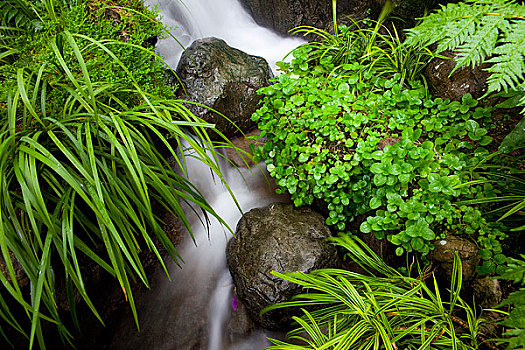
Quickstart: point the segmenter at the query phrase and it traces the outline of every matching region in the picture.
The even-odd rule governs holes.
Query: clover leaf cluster
[[[479,243],[495,254],[487,254],[487,270],[494,269],[493,257],[501,253],[499,241],[503,234],[493,224],[489,224],[476,206],[454,204],[460,198],[473,198],[493,189],[489,183],[471,186],[465,184],[473,179],[469,169],[488,154],[486,147],[493,139],[487,135],[490,122],[491,108],[481,106],[467,93],[461,102],[431,98],[421,82],[402,83],[400,73],[385,77],[371,68],[355,62],[342,65],[337,76],[330,64],[309,59],[309,46],[303,46],[293,52],[294,59],[289,63],[280,63],[282,74],[273,80],[273,84],[260,90],[263,98],[261,107],[251,116],[258,124],[266,143],[256,151],[256,157],[265,162],[267,169],[278,184],[278,192],[288,192],[296,206],[322,203],[328,213],[326,223],[339,231],[348,232],[357,227],[364,233],[374,233],[379,239],[384,237],[398,246],[397,254],[415,251],[426,255],[433,247],[433,242],[450,234],[475,234]]]

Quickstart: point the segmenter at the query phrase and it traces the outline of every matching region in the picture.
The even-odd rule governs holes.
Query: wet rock
[[[251,120],[251,116],[256,110],[261,97],[256,92],[259,88],[269,85],[269,80],[273,75],[268,64],[263,58],[250,55],[227,45],[225,41],[215,38],[204,38],[193,42],[182,56],[176,72],[186,90],[179,88],[177,92],[180,98],[210,107],[230,119],[235,125],[225,118],[210,110],[194,104],[186,104],[190,111],[210,123],[214,123],[219,131],[228,137],[248,132],[256,127],[256,123]]]
[[[384,150],[385,147],[394,145],[395,144],[401,140],[401,139],[389,136],[385,138],[381,139],[377,146],[379,150]]]
[[[280,329],[289,323],[291,316],[289,309],[276,310],[262,315],[258,314],[265,307],[277,303],[290,300],[293,296],[301,292],[301,288],[294,284],[283,280],[271,274],[273,270],[281,272],[299,271],[307,273],[317,269],[336,266],[337,262],[336,248],[323,240],[330,236],[330,231],[324,223],[324,218],[319,214],[307,208],[295,208],[290,204],[274,203],[267,207],[259,209],[254,209],[244,215],[237,225],[236,238],[231,240],[227,247],[227,261],[236,289],[238,297],[245,305],[252,319],[260,325],[268,329]]]
[[[332,12],[332,1],[306,0],[242,0],[243,5],[252,15],[255,20],[258,24],[272,29],[281,34],[286,35],[292,29],[299,26],[313,26],[319,28],[324,28],[328,26],[333,19]],[[377,6],[377,1],[373,0],[339,0],[337,3],[337,13],[347,15],[355,20],[359,20],[365,18],[369,9]]]
[[[479,278],[473,283],[472,287],[475,303],[484,309],[494,309],[503,299],[503,294],[499,280],[492,278]],[[486,337],[497,337],[501,332],[497,324],[501,319],[501,314],[493,311],[484,310],[482,317],[486,322],[481,324],[480,327],[479,332]]]
[[[449,51],[441,52],[442,56],[450,57],[452,59],[438,58],[434,58],[425,69],[424,74],[433,97],[460,101],[464,94],[469,93],[475,98],[481,97],[487,90],[486,80],[489,74],[484,70],[488,67],[484,65],[474,67],[466,66],[458,69],[451,74],[456,64],[453,58],[454,54]]]
[[[240,0],[258,24],[272,29],[281,34],[286,35],[294,28],[300,26],[312,26],[333,31],[333,17],[331,1],[306,0]],[[414,27],[416,18],[423,17],[425,13],[429,12],[439,4],[447,3],[449,0],[394,0],[391,18],[395,18],[396,27],[402,36],[402,28]],[[377,18],[387,0],[338,0],[337,5],[338,23],[352,25],[354,21],[358,21],[368,17]]]
[[[454,257],[456,251],[462,263],[462,273],[464,285],[468,285],[476,276],[476,268],[480,262],[479,249],[476,245],[467,239],[455,236],[449,236],[445,239],[434,242],[435,249],[430,253],[429,257],[438,267],[436,274],[441,281],[440,286],[446,288],[450,287],[451,278],[453,270]]]
[[[499,280],[492,278],[481,278],[476,280],[473,284],[473,293],[477,304],[484,308],[493,308],[497,306],[502,300],[502,291]]]
[[[503,295],[499,280],[492,278],[479,278],[473,283],[472,287],[475,303],[484,309],[482,316],[485,322],[480,325],[479,330],[479,334],[480,334],[487,338],[494,338],[501,334],[501,328],[498,324],[501,320],[501,314],[497,312],[486,310],[495,308],[503,299],[502,295]]]
[[[400,257],[394,252],[398,247],[389,241],[386,237],[381,239],[377,238],[374,233],[358,233],[357,236],[359,238],[375,253],[390,266],[395,268],[402,267],[406,266],[406,261],[404,257]],[[360,271],[358,268],[358,272],[364,273],[366,272]],[[351,270],[355,270],[354,266]]]
[[[393,3],[394,6],[390,14],[390,18],[395,24],[399,34],[403,36],[403,29],[414,27],[417,23],[417,19],[423,17],[430,12],[440,4],[446,4],[450,0],[394,0]]]
[[[257,129],[245,135],[231,140],[232,144],[241,150],[237,151],[231,148],[226,148],[224,151],[225,156],[237,167],[244,168],[248,166],[253,166],[254,164],[252,157],[253,157],[252,150],[258,147],[263,145],[263,140],[255,138],[260,134],[260,130]]]
[[[234,343],[237,341],[241,340],[254,331],[255,325],[251,319],[245,306],[242,302],[238,300],[236,310],[232,309],[231,317],[228,326],[228,333],[231,341]]]

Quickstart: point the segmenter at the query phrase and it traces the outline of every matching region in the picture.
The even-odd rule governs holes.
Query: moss
[[[174,97],[174,93],[165,83],[165,67],[161,60],[155,59],[151,52],[156,39],[164,35],[164,28],[157,18],[158,10],[144,7],[143,0],[119,0],[115,1],[97,0],[84,0],[72,8],[63,7],[55,11],[60,14],[56,21],[44,21],[44,27],[27,35],[21,35],[11,42],[11,46],[17,48],[19,52],[10,58],[9,64],[3,65],[0,69],[0,79],[4,82],[0,88],[0,100],[5,101],[8,89],[16,84],[16,72],[21,69],[36,72],[45,61],[52,66],[59,66],[50,43],[56,40],[72,73],[78,78],[82,77],[80,66],[71,49],[61,48],[59,34],[65,29],[73,34],[89,37],[95,40],[107,43],[113,53],[132,74],[128,76],[106,52],[92,44],[89,40],[75,37],[82,53],[92,82],[107,83],[123,86],[131,86],[134,80],[144,92],[168,98]],[[63,89],[52,89],[49,96],[52,103],[49,113],[60,109],[66,96]],[[129,106],[140,102],[125,95],[116,96]],[[48,76],[48,81],[59,85],[62,76]]]

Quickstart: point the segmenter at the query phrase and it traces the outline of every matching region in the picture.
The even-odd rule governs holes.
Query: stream
[[[157,51],[162,54],[169,65],[175,69],[184,49],[180,46],[188,47],[196,39],[213,36],[224,40],[231,46],[247,53],[265,58],[275,72],[275,63],[283,59],[285,55],[304,41],[298,38],[284,38],[268,29],[259,26],[242,6],[238,0],[146,0],[146,4],[153,6],[158,5],[162,22],[169,27],[175,28],[174,35],[176,39],[169,37],[162,40],[157,44]]]
[[[191,224],[197,245],[186,235],[186,241],[177,248],[185,262],[180,268],[174,263],[168,266],[171,282],[160,268],[151,278],[151,290],[141,292],[135,295],[141,330],[139,334],[128,309],[116,323],[109,349],[194,350],[200,349],[217,350],[258,350],[270,345],[266,339],[267,334],[262,330],[250,330],[248,337],[240,336],[228,326],[232,313],[232,281],[226,265],[225,249],[227,242],[232,236],[218,221],[211,218],[210,234],[191,210],[186,210]],[[255,207],[262,207],[280,199],[268,184],[262,172],[254,166],[251,173],[248,169],[238,170],[232,167],[227,162],[221,161],[221,169],[244,213]],[[230,194],[217,177],[212,176],[208,168],[195,158],[187,157],[187,169],[189,177],[228,225],[234,230],[241,215]]]
[[[242,317],[233,317],[232,297],[233,289],[232,280],[226,265],[225,247],[232,234],[216,221],[212,220],[209,233],[202,225],[198,217],[188,210],[197,246],[186,234],[186,240],[177,249],[186,263],[180,267],[173,263],[168,266],[171,282],[161,270],[151,276],[151,290],[135,295],[141,330],[139,334],[128,310],[120,316],[108,345],[110,349],[195,350],[261,350],[270,345],[266,337],[275,335],[254,327]],[[159,5],[163,23],[174,28],[177,40],[186,47],[197,38],[213,36],[223,39],[231,46],[252,54],[264,57],[275,71],[275,63],[303,41],[295,38],[283,38],[267,29],[258,26],[237,0],[172,0],[147,0],[149,6]],[[221,169],[243,212],[281,200],[270,186],[259,168],[237,170],[223,160]],[[211,205],[234,231],[241,214],[225,186],[198,160],[187,157],[187,168],[190,180],[199,189]],[[175,70],[183,50],[173,38],[166,38],[157,43],[157,51],[164,56],[167,63]]]

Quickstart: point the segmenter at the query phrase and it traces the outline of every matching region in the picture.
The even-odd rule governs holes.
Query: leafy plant
[[[288,333],[288,337],[295,340],[294,345],[281,341],[271,339],[275,345],[266,349],[346,349],[475,349],[480,348],[484,340],[479,334],[479,329],[485,320],[478,317],[473,309],[459,297],[462,281],[460,260],[456,255],[449,299],[444,301],[434,278],[428,287],[423,277],[413,278],[401,275],[398,271],[388,266],[360,240],[346,236],[332,239],[332,243],[344,248],[348,257],[360,265],[368,273],[364,274],[338,269],[322,269],[307,274],[299,272],[285,273],[273,272],[273,274],[304,288],[304,293],[296,296],[292,301],[274,305],[266,308],[263,312],[286,307],[303,307],[304,317],[294,317],[298,327]],[[462,320],[459,315],[466,315],[467,321]]]
[[[521,289],[513,293],[499,305],[500,307],[508,305],[512,305],[513,307],[507,319],[500,324],[508,328],[504,334],[510,338],[500,339],[505,343],[507,343],[507,349],[523,349],[525,346],[525,288],[521,288]],[[512,281],[515,283],[525,284],[525,260],[525,255],[521,255],[521,259],[510,259],[507,268],[500,278]]]
[[[259,158],[264,159],[270,175],[276,178],[280,192],[288,191],[297,206],[312,204],[316,200],[324,202],[328,211],[327,223],[340,231],[347,231],[358,216],[366,214],[368,218],[359,226],[362,233],[373,233],[379,238],[386,237],[399,247],[397,253],[416,251],[426,254],[433,248],[432,242],[449,234],[472,234],[479,238],[481,244],[497,254],[502,253],[498,238],[505,236],[495,225],[488,223],[476,206],[470,205],[455,206],[456,198],[473,198],[479,190],[462,185],[470,179],[464,170],[480,161],[488,152],[483,147],[491,142],[486,125],[490,115],[490,108],[480,107],[477,100],[466,94],[461,102],[430,98],[421,82],[404,82],[400,73],[384,76],[373,67],[362,65],[358,62],[343,64],[346,74],[336,77],[332,75],[334,65],[322,58],[317,61],[309,58],[320,56],[317,47],[304,46],[294,50],[292,62],[281,66],[284,71],[274,84],[259,91],[264,95],[262,107],[251,117],[257,122],[266,142],[256,153]]]
[[[517,225],[510,225],[512,231],[520,231],[525,229],[525,225],[521,224],[519,216],[523,216],[523,210],[525,207],[525,180],[522,178],[525,173],[522,169],[523,164],[523,160],[518,157],[510,157],[499,151],[492,153],[468,170],[473,179],[464,185],[479,185],[481,182],[485,187],[489,184],[494,191],[481,193],[474,199],[460,202],[468,204],[492,204],[492,210],[488,213],[499,213],[500,215],[497,221],[501,221],[514,216],[518,216]]]
[[[352,22],[351,26],[337,24],[336,17],[334,12],[334,33],[310,26],[303,26],[293,29],[293,34],[314,35],[318,36],[320,40],[309,42],[301,46],[309,53],[306,60],[296,61],[296,67],[292,61],[292,69],[305,72],[321,63],[326,71],[332,69],[332,74],[342,76],[346,74],[355,74],[355,68],[348,68],[359,66],[361,75],[375,67],[375,73],[389,77],[397,73],[401,75],[401,85],[405,80],[412,81],[419,80],[421,76],[421,71],[434,55],[424,46],[408,46],[403,44],[395,27],[389,28],[382,24],[392,9],[392,1],[387,1],[377,21],[367,18],[361,21],[356,22],[349,18]],[[295,51],[296,58],[300,51]],[[283,70],[287,69],[285,64]],[[333,6],[335,10],[335,1]]]
[[[456,69],[463,66],[470,65],[475,66],[485,61],[491,65],[486,69],[490,74],[488,81],[488,92],[491,92],[516,88],[524,82],[525,56],[525,6],[514,1],[504,0],[489,1],[485,0],[469,0],[458,3],[450,3],[444,6],[440,10],[425,17],[419,25],[412,29],[407,30],[407,45],[429,45],[437,43],[437,51],[452,50],[456,52]]]
[[[437,52],[448,50],[454,50],[456,54],[456,69],[469,65],[475,66],[484,62],[490,64],[486,69],[489,73],[487,94],[497,92],[512,90],[512,97],[503,107],[525,106],[525,96],[524,92],[525,76],[525,6],[519,2],[508,0],[469,0],[462,2],[448,4],[436,12],[424,17],[419,25],[407,31],[407,38],[406,43],[410,46],[415,46],[437,44]],[[501,150],[510,151],[513,143],[523,143],[525,135],[522,131],[525,120],[521,120],[520,126],[516,128],[512,137],[503,142]]]
[[[505,224],[504,228],[508,232],[509,236],[519,234],[514,231],[521,231],[525,228],[522,218],[525,205],[525,183],[523,179],[523,170],[520,170],[524,161],[518,157],[512,157],[498,151],[490,154],[480,160],[478,164],[473,164],[464,170],[470,180],[461,185],[471,187],[470,191],[477,194],[472,198],[460,200],[454,204],[459,206],[468,205],[478,205],[482,214],[486,219]],[[478,267],[478,272],[485,273],[497,272],[502,273],[505,268],[506,256],[502,253],[499,244],[497,249],[489,249],[497,238],[489,234],[478,237],[478,241],[485,248],[480,251],[484,261],[482,265]],[[520,244],[511,246],[511,253],[520,250]]]
[[[38,20],[38,15],[31,3],[30,3],[25,0],[5,0],[0,3],[0,23],[4,28],[8,27],[19,28],[23,28],[27,30],[34,28],[34,27]]]
[[[158,206],[177,216],[191,233],[191,229],[181,206],[182,202],[191,203],[222,221],[184,174],[175,172],[162,153],[173,156],[179,167],[184,170],[185,145],[191,148],[193,157],[201,159],[219,179],[224,180],[208,132],[214,132],[213,125],[203,122],[189,112],[164,84],[164,69],[161,58],[141,45],[145,35],[140,26],[141,19],[154,24],[144,13],[134,20],[135,30],[126,44],[112,36],[95,38],[63,27],[64,23],[46,22],[49,30],[26,37],[8,37],[6,49],[11,54],[0,56],[2,85],[0,96],[6,97],[0,105],[0,247],[8,272],[0,272],[4,293],[20,304],[26,319],[16,318],[0,295],[0,316],[4,323],[1,327],[12,327],[28,338],[30,349],[37,341],[40,348],[46,348],[41,326],[44,321],[54,324],[65,342],[72,344],[72,335],[65,326],[57,307],[55,273],[63,270],[71,315],[75,325],[79,327],[75,308],[74,293],[78,293],[96,316],[101,320],[87,293],[81,267],[82,259],[91,260],[117,279],[129,303],[138,326],[136,310],[129,279],[138,279],[148,286],[147,277],[138,254],[145,249],[152,251],[163,265],[158,248],[164,247],[175,261],[179,259],[175,248],[162,229],[161,221],[152,207]],[[18,284],[13,265],[14,258],[18,261],[30,281],[30,295]],[[56,5],[55,11],[65,18],[87,14],[85,4],[69,9]],[[148,59],[135,66],[128,65],[132,53]],[[108,76],[97,71],[99,62],[104,62],[111,72]],[[83,27],[82,21],[69,23],[72,29]],[[100,20],[107,30],[111,25]],[[155,24],[147,30],[161,28]]]

